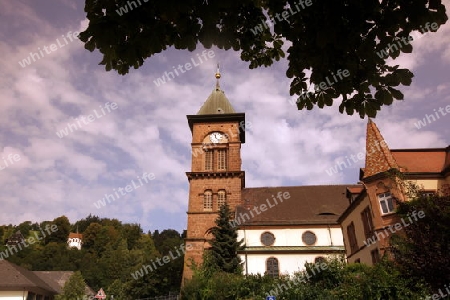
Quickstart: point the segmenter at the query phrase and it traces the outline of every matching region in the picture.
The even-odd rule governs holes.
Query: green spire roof
[[[224,91],[220,89],[219,80],[221,75],[218,69],[215,75],[217,81],[215,89],[212,92],[200,109],[197,114],[198,115],[220,114],[224,114],[235,113],[235,111],[231,104],[225,95]]]

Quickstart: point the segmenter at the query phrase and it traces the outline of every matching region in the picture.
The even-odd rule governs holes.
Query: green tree
[[[91,223],[99,223],[100,225],[101,220],[99,217],[91,214],[90,213],[87,217],[76,222],[75,223],[73,227],[74,231],[78,229],[81,233],[85,231]]]
[[[242,262],[237,253],[237,251],[243,249],[243,238],[239,242],[237,239],[237,227],[234,227],[229,223],[232,216],[228,203],[220,207],[219,214],[215,222],[216,226],[211,229],[211,233],[213,237],[211,241],[211,248],[206,255],[206,265],[214,269],[217,269],[229,273],[242,273]]]
[[[98,223],[94,222],[89,225],[83,233],[83,246],[87,249],[93,249],[95,242],[96,239],[102,229],[102,225]]]
[[[16,227],[16,230],[19,230],[25,238],[26,237],[28,236],[30,231],[32,228],[32,222],[30,221],[26,221],[21,223]]]
[[[120,240],[115,248],[112,247],[112,245],[108,244],[99,262],[102,269],[108,275],[106,280],[102,282],[101,286],[107,286],[111,285],[114,280],[119,280],[125,282],[130,276],[131,269],[132,265],[129,264],[131,263],[130,254],[127,245],[126,240]]]
[[[109,226],[113,227],[117,230],[120,231],[122,228],[123,227],[122,222],[117,219],[103,218],[100,223],[103,226]]]
[[[67,300],[82,299],[85,294],[85,290],[86,286],[84,279],[81,273],[82,272],[77,271],[73,273],[73,274],[64,285],[63,289],[63,293],[61,295],[57,295],[56,298],[58,300]]]
[[[69,219],[65,216],[63,214],[63,216],[56,218],[52,221],[52,225],[56,225],[58,227],[57,228],[56,232],[52,232],[51,234],[46,236],[45,241],[47,243],[53,242],[66,244],[70,231],[71,228]]]
[[[394,99],[401,100],[404,96],[396,87],[400,85],[410,85],[413,75],[408,69],[403,69],[387,64],[388,58],[396,59],[401,52],[409,53],[413,50],[408,38],[413,30],[434,31],[448,19],[442,0],[392,0],[388,1],[370,0],[309,0],[305,1],[291,0],[266,0],[218,1],[188,0],[181,3],[173,0],[142,2],[142,6],[132,9],[127,0],[86,0],[85,7],[90,26],[79,35],[88,50],[98,49],[103,55],[101,63],[108,70],[114,69],[120,74],[126,74],[131,67],[138,68],[143,65],[144,60],[171,47],[194,51],[200,44],[209,49],[213,44],[221,49],[240,51],[241,60],[248,62],[250,68],[269,66],[287,54],[288,66],[286,76],[291,79],[290,94],[299,96],[297,103],[298,109],[328,106],[333,105],[333,100],[342,98],[339,110],[348,114],[359,113],[362,119],[365,115],[373,118],[382,105],[391,105]],[[310,85],[315,85],[315,91],[309,95]],[[284,41],[288,43],[285,51],[282,47]],[[306,70],[312,71],[308,79]]]
[[[116,227],[110,226],[102,226],[102,227],[99,232],[95,238],[94,245],[94,250],[100,255],[101,255],[108,245],[115,245],[118,241],[120,239],[120,235],[119,231],[114,228]]]
[[[125,291],[126,287],[126,283],[120,280],[114,280],[108,287],[105,291],[107,295],[111,295],[115,297],[113,298],[116,299],[125,300],[130,299],[130,295],[127,295]]]
[[[175,255],[176,259],[158,269],[157,275],[160,279],[161,283],[159,286],[159,291],[161,295],[179,291],[181,283],[182,274],[184,263],[184,255],[179,256],[176,252],[181,253],[180,246],[185,243],[180,234],[175,230],[169,229],[167,230],[163,230],[159,235],[153,234],[155,246],[161,256],[169,255]]]
[[[179,246],[183,241],[180,234],[178,231],[171,229],[166,229],[161,232],[160,234],[158,230],[155,230],[154,234],[152,235],[155,246],[158,251],[163,255],[165,255],[171,250],[175,247]]]
[[[127,239],[128,247],[130,251],[136,244],[140,237],[143,232],[142,229],[139,224],[124,224],[121,229],[123,238]]]
[[[81,250],[83,251],[83,257],[81,261],[80,269],[85,278],[88,285],[95,290],[97,290],[102,287],[103,282],[107,281],[109,275],[102,269],[100,258],[97,255],[97,253],[85,250]]]
[[[431,197],[421,196],[411,201],[398,203],[398,214],[407,224],[400,233],[391,237],[391,250],[397,263],[403,271],[408,276],[418,279],[423,279],[436,291],[450,282],[450,196],[442,196],[436,195]]]
[[[5,234],[4,226],[0,226],[0,245],[4,245],[4,232]]]
[[[304,270],[292,276],[281,276],[277,278],[270,276],[236,274],[221,272],[210,274],[200,269],[195,271],[192,279],[184,285],[181,294],[181,299],[225,300],[244,299],[248,300],[265,299],[267,295],[276,296],[276,299],[291,300],[301,299],[306,300],[358,300],[375,299],[398,300],[417,300],[422,299],[430,293],[421,283],[404,276],[392,262],[384,261],[372,267],[362,264],[346,264],[345,259],[331,258],[317,264],[306,264]]]

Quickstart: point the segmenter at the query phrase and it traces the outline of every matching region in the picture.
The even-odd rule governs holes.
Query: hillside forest
[[[107,294],[126,295],[136,298],[146,295],[150,297],[169,294],[180,290],[183,261],[184,234],[172,229],[144,233],[140,225],[131,223],[123,223],[116,219],[104,218],[91,215],[72,224],[66,216],[60,216],[51,221],[44,221],[40,223],[34,223],[26,221],[16,225],[0,225],[0,259],[5,259],[27,269],[35,271],[80,271],[87,284],[96,291],[102,287]],[[83,244],[81,250],[67,247],[68,236],[70,232],[83,234]],[[26,242],[15,248],[7,244],[9,239],[14,236],[17,232],[21,233]],[[161,259],[169,254],[170,262],[162,263]]]

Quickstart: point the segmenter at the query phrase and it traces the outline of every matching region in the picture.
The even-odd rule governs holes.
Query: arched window
[[[204,210],[212,210],[212,192],[210,190],[206,190],[204,194],[203,205]]]
[[[220,210],[220,207],[226,203],[226,194],[225,190],[219,190],[218,193],[218,207]]]
[[[218,164],[217,169],[220,170],[226,170],[227,168],[227,153],[226,149],[219,149],[218,152]]]
[[[213,152],[212,150],[208,150],[204,152],[205,156],[205,170],[208,171],[212,171],[213,169]]]
[[[271,257],[267,259],[266,264],[266,271],[267,275],[274,277],[278,277],[279,275],[279,264],[278,259],[274,257]]]

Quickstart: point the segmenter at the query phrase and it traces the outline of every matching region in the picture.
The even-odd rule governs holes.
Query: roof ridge
[[[44,280],[39,277],[39,275],[25,268],[8,261],[4,260],[0,260],[0,265],[3,261],[3,263],[9,265],[9,267],[15,269],[19,274],[19,276],[14,276],[14,279],[17,281],[18,278],[22,277],[22,281],[24,278],[26,282],[27,281],[26,285],[18,283],[17,282],[18,287],[19,285],[22,287],[28,286],[33,287],[40,287],[45,289],[53,293],[57,293],[57,291],[47,284]],[[9,284],[7,285],[9,286],[13,286],[17,283],[14,282]]]

